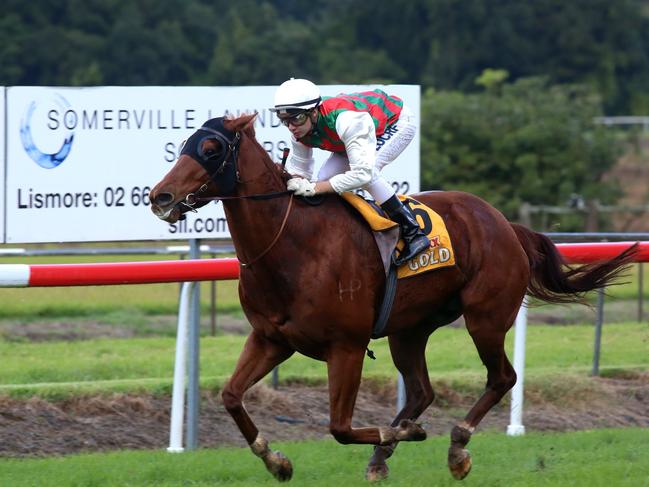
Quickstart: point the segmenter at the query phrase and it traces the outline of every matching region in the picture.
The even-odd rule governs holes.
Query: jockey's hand
[[[287,181],[287,188],[289,191],[293,191],[295,195],[299,196],[303,196],[310,197],[316,195],[315,187],[315,183],[310,182],[306,179],[297,177],[298,178],[292,178]]]

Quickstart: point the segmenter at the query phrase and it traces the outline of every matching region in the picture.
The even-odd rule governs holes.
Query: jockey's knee
[[[377,203],[377,204],[381,204],[387,200],[393,195],[395,194],[395,190],[390,183],[387,182],[383,177],[379,176],[375,176],[370,183],[366,184],[363,188],[365,190],[370,194]]]

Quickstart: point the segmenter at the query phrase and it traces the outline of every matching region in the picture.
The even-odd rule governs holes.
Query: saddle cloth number
[[[445,225],[440,215],[425,205],[413,199],[400,195],[400,198],[404,203],[409,205],[421,228],[431,241],[431,247],[403,264],[398,269],[397,276],[399,279],[416,275],[425,272],[444,267],[455,265],[455,256],[452,247],[451,240]],[[403,249],[404,243],[401,239],[396,247],[399,250]]]

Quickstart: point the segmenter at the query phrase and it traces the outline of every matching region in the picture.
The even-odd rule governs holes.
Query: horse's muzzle
[[[167,209],[155,204],[151,204],[151,211],[159,218],[170,223],[174,223],[178,221],[182,213],[178,205],[176,205],[166,208]]]

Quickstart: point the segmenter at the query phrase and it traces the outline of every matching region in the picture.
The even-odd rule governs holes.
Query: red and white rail
[[[0,264],[0,287],[43,287],[66,286],[111,285],[237,279],[239,275],[239,261],[235,258],[221,258],[217,259],[204,259],[160,261],[104,263],[72,264],[41,264],[37,265],[19,264]],[[614,243],[582,243],[556,244],[559,250],[569,263],[587,263],[612,258],[631,246],[635,242],[616,242]],[[649,262],[649,242],[640,242],[636,262]]]
[[[237,279],[239,275],[239,261],[235,258],[222,258],[218,259],[202,259],[162,261],[74,264],[42,264],[38,265],[16,264],[0,264],[0,287],[44,287],[67,286],[112,285],[176,282]]]
[[[569,263],[578,264],[589,263],[611,259],[630,247],[637,242],[603,242],[599,243],[577,243],[555,244],[560,252]],[[649,242],[638,242],[638,252],[635,257],[635,262],[649,262]]]

